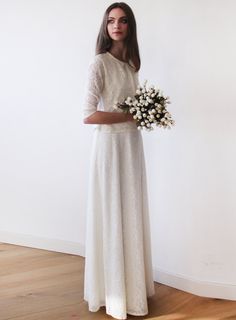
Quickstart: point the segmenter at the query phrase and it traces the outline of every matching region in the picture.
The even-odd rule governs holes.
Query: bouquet
[[[127,113],[131,113],[136,121],[137,128],[140,130],[145,129],[149,131],[154,130],[153,126],[155,125],[159,127],[171,129],[169,128],[176,123],[172,118],[171,114],[167,110],[167,106],[170,102],[168,96],[164,97],[162,91],[156,87],[151,86],[147,89],[147,81],[145,81],[142,87],[139,85],[133,98],[131,97],[127,97],[124,102],[119,103],[119,102],[114,105],[114,109],[120,109]]]

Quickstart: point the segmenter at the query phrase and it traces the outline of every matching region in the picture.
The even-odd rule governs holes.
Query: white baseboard
[[[43,237],[25,234],[20,234],[11,232],[3,231],[0,230],[0,242],[24,246],[28,247],[53,251],[64,253],[79,255],[84,257],[85,255],[85,250],[84,245],[74,242],[63,240],[58,239],[54,239]]]
[[[235,284],[211,282],[201,280],[192,278],[185,275],[176,274],[163,270],[159,268],[154,268],[154,279],[159,283],[181,290],[198,296],[211,298],[231,300],[236,301],[236,286]]]
[[[192,278],[185,275],[176,274],[154,267],[154,280],[157,282],[186,292],[203,297],[232,300],[235,301],[236,299],[236,285],[233,284],[223,283],[210,282]],[[84,257],[85,255],[85,249],[84,245],[79,243],[63,240],[46,238],[37,236],[13,233],[12,232],[0,231],[0,242],[3,242],[12,244],[58,252],[78,255]]]

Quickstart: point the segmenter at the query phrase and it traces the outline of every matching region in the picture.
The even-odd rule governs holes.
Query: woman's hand
[[[127,116],[127,121],[134,121],[133,116],[132,114],[128,113]]]

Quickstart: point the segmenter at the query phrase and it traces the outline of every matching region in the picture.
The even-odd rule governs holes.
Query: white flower
[[[136,87],[136,95],[127,97],[122,103],[115,101],[114,109],[124,109],[124,111],[128,109],[134,120],[136,120],[138,130],[142,130],[145,129],[149,131],[155,129],[152,127],[154,124],[162,128],[170,128],[170,125],[174,124],[174,122],[171,118],[171,114],[167,110],[166,105],[167,107],[169,97],[164,97],[162,91],[157,87],[152,86],[147,87],[147,80],[145,80],[143,86],[139,85]]]
[[[144,88],[145,87],[147,83],[147,79],[145,79],[143,83]]]
[[[132,102],[132,98],[131,97],[127,97],[127,99],[125,101],[126,104],[130,105]]]

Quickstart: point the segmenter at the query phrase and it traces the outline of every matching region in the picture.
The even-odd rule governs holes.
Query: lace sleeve
[[[89,65],[86,92],[84,101],[83,112],[84,118],[85,118],[91,115],[95,112],[97,111],[97,106],[98,106],[102,90],[103,90],[104,77],[104,73],[102,61],[95,56],[95,58],[93,62]]]

